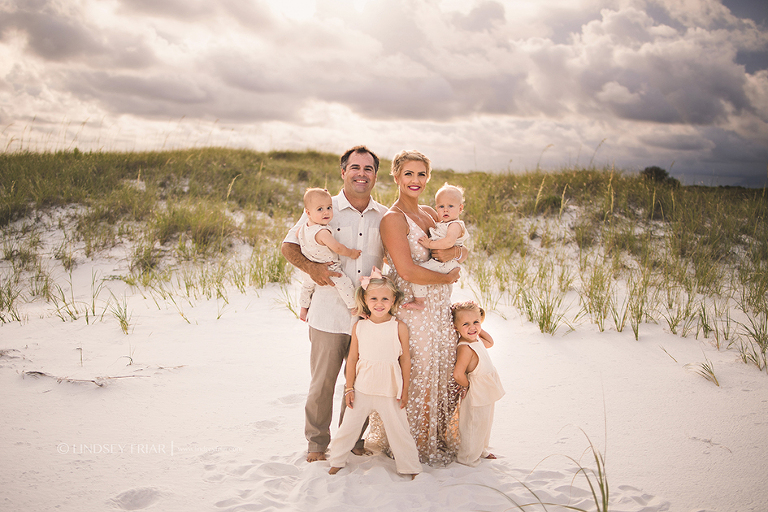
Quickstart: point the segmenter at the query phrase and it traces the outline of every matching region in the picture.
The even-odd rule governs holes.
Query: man
[[[315,263],[304,257],[298,244],[297,232],[302,223],[307,223],[305,213],[282,242],[281,252],[288,261],[309,275],[317,285],[313,295],[307,318],[311,348],[310,358],[311,380],[305,410],[305,433],[308,443],[307,462],[325,460],[325,452],[330,442],[330,424],[332,420],[334,390],[337,378],[349,349],[353,319],[348,309],[334,288],[331,277],[341,275],[328,269],[329,263]],[[345,152],[340,161],[343,190],[332,200],[333,218],[329,225],[336,240],[350,248],[362,250],[362,255],[356,259],[341,257],[340,262],[345,274],[357,285],[360,277],[370,275],[373,266],[382,268],[383,250],[378,224],[388,209],[372,199],[371,193],[376,182],[379,158],[365,146],[357,146]],[[353,450],[358,455],[364,453],[363,442],[361,438]],[[342,398],[341,418],[346,406]]]

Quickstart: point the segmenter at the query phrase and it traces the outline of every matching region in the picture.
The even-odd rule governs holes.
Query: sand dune
[[[213,299],[175,305],[133,292],[117,280],[108,283],[116,298],[125,296],[130,315],[128,336],[110,314],[87,325],[84,318],[66,322],[51,314],[50,305],[25,305],[26,322],[0,325],[0,380],[2,384],[0,508],[9,511],[51,510],[266,511],[382,510],[499,511],[538,501],[594,510],[590,488],[574,461],[595,469],[589,441],[605,456],[612,512],[708,511],[765,511],[768,495],[764,480],[768,463],[768,376],[741,362],[735,350],[716,350],[709,341],[671,335],[658,325],[642,325],[639,342],[628,332],[598,332],[594,325],[582,324],[569,334],[543,335],[509,306],[500,307],[506,318],[491,312],[485,327],[498,341],[491,353],[508,393],[498,404],[491,445],[500,458],[473,469],[454,464],[446,468],[429,468],[412,481],[396,475],[393,461],[380,454],[351,458],[350,465],[336,476],[327,475],[328,463],[304,461],[303,409],[309,375],[306,327],[281,304],[282,291],[274,285],[264,290],[230,291],[228,304]],[[123,272],[119,259],[104,258],[77,268],[73,275],[76,297],[88,302],[94,268],[101,275]],[[684,366],[711,359],[721,386],[717,387]],[[472,298],[469,289],[456,286],[454,298]]]

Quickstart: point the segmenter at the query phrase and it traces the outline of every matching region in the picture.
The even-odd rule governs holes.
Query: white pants
[[[488,449],[493,420],[495,403],[484,406],[472,406],[472,395],[468,393],[462,400],[459,413],[459,422],[460,444],[457,459],[459,463],[474,467],[480,463],[480,459],[485,457],[489,454]]]
[[[419,474],[422,470],[416,445],[411,435],[405,409],[401,409],[396,398],[370,395],[355,391],[353,408],[347,408],[341,426],[329,446],[329,460],[330,466],[340,468],[345,467],[351,450],[358,439],[364,422],[373,411],[378,412],[384,426],[396,464],[397,472],[401,474]]]
[[[446,262],[441,262],[435,259],[430,259],[420,264],[421,267],[437,272],[445,274],[456,268],[460,268],[460,263],[456,260],[450,260]],[[429,285],[412,284],[412,290],[414,297],[421,298],[426,297],[428,288]]]

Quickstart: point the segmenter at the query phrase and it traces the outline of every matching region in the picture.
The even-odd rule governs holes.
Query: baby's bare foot
[[[409,302],[402,305],[401,307],[405,309],[414,310],[421,310],[425,309],[425,305],[424,302],[414,301],[413,302]]]

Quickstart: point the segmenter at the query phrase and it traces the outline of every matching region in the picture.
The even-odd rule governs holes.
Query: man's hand
[[[315,283],[321,286],[335,286],[330,277],[341,277],[340,273],[328,269],[332,262],[322,263],[316,263],[306,258],[301,252],[300,245],[293,243],[284,242],[281,247],[281,251],[284,257],[292,264],[310,276]]]
[[[334,262],[319,263],[309,262],[307,270],[305,270],[312,280],[319,286],[335,286],[335,284],[331,278],[332,277],[341,277],[341,273],[333,271],[329,268]]]

